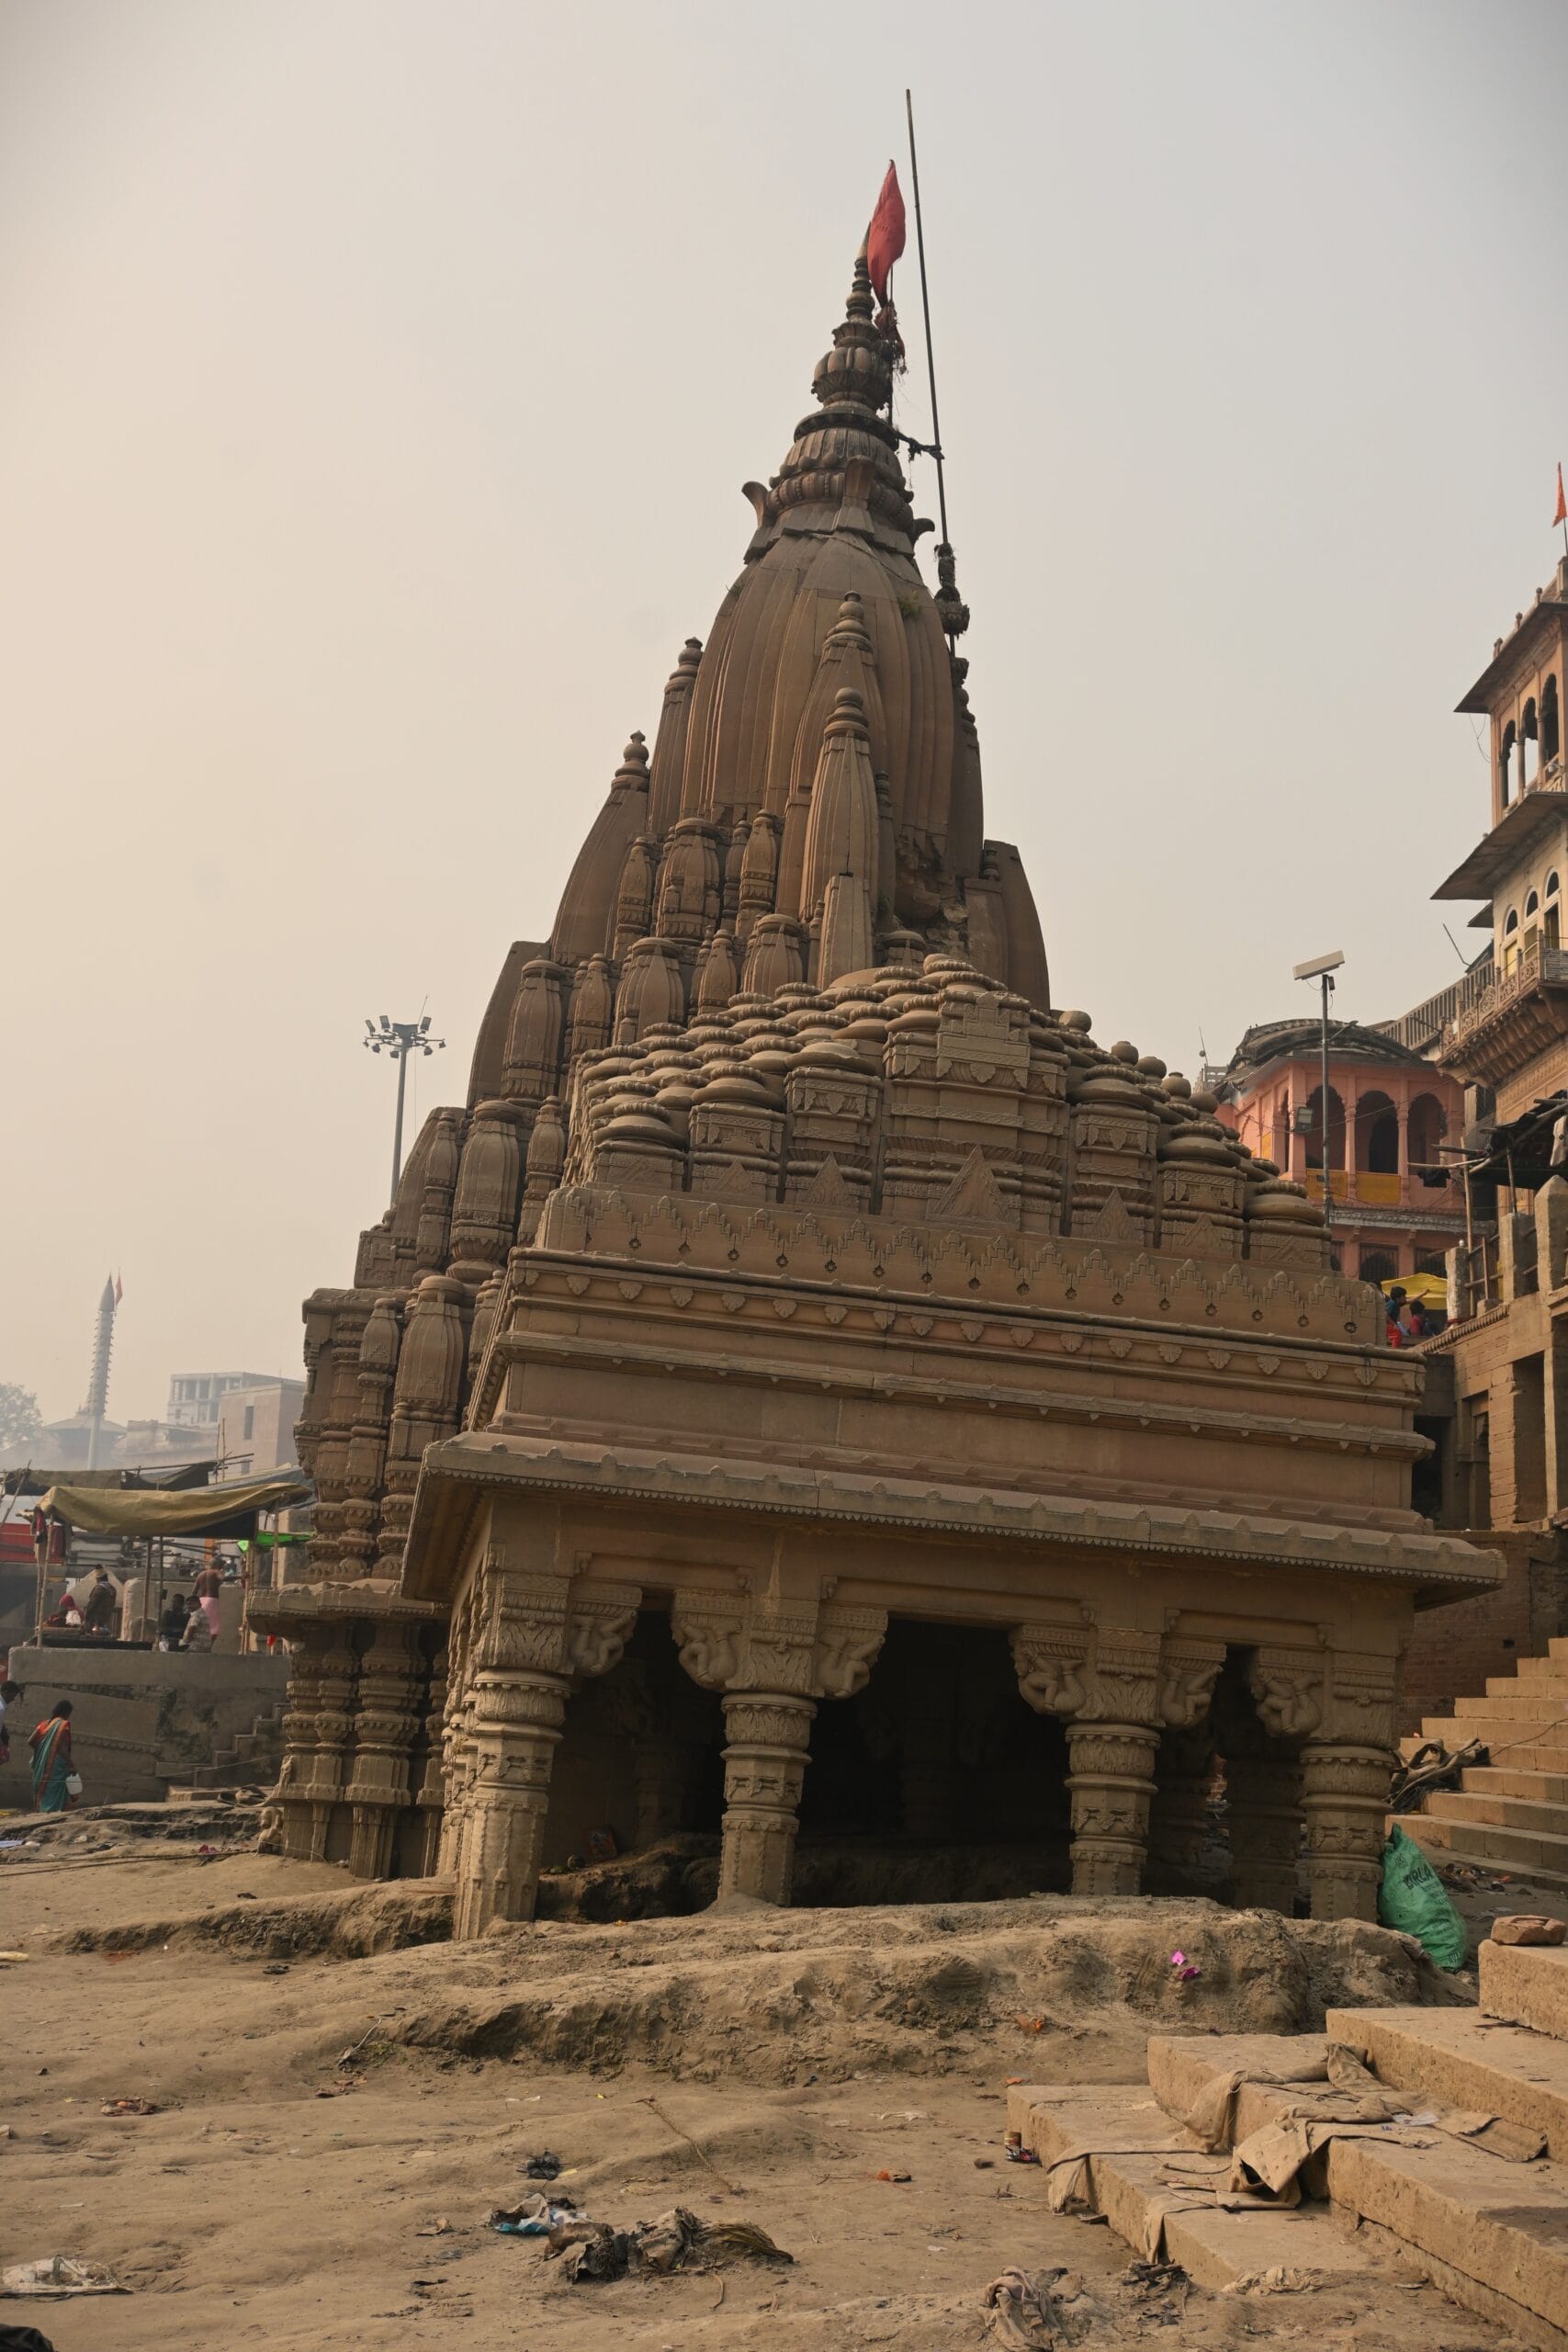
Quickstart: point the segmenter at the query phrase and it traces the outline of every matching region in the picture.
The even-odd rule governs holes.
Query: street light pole
[[[1334,985],[1333,973],[1344,965],[1343,952],[1336,951],[1293,967],[1293,978],[1299,980],[1321,979],[1321,1114],[1323,1209],[1325,1227],[1332,1237],[1333,1205],[1329,1148],[1330,1092],[1329,1057],[1330,1001]],[[1348,1193],[1348,1130],[1347,1122],[1345,1132]]]
[[[402,1137],[408,1056],[417,1051],[426,1056],[445,1047],[445,1039],[430,1036],[431,1019],[426,1014],[415,1023],[393,1023],[383,1012],[378,1024],[366,1017],[367,1035],[362,1043],[376,1055],[385,1051],[397,1063],[398,1075],[390,1199],[395,1203],[402,1162]]]

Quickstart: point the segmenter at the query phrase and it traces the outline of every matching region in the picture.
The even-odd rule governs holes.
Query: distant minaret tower
[[[121,1288],[116,1277],[107,1277],[97,1307],[88,1394],[83,1410],[91,1419],[86,1467],[96,1468],[107,1405],[115,1317]]]

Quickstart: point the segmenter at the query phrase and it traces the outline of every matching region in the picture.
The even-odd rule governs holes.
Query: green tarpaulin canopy
[[[313,1499],[313,1486],[296,1473],[219,1484],[184,1492],[132,1491],[64,1485],[53,1486],[42,1498],[42,1507],[79,1532],[142,1538],[164,1535],[247,1535],[253,1532],[255,1514],[300,1505]]]

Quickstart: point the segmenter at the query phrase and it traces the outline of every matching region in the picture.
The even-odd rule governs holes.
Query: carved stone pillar
[[[432,1660],[424,1717],[425,1750],[416,1798],[421,1824],[418,1856],[418,1873],[423,1876],[434,1875],[438,1869],[446,1799],[444,1737],[447,1687],[448,1654],[445,1641]]]
[[[725,1697],[725,1814],[718,1894],[722,1896],[742,1894],[780,1905],[789,1902],[799,1806],[816,1706],[811,1701],[782,1693],[743,1693]]]
[[[575,1677],[602,1674],[618,1662],[641,1598],[636,1588],[582,1586],[568,1575],[528,1575],[509,1568],[503,1548],[492,1546],[480,1568],[472,1617],[471,1674],[466,1666],[457,1761],[462,1814],[450,1845],[455,1873],[454,1935],[458,1940],[481,1934],[496,1919],[532,1917],[543,1850],[553,1757],[564,1724],[567,1700]]]
[[[285,1727],[286,1758],[280,1787],[285,1852],[297,1859],[325,1860],[333,1811],[342,1799],[354,1723],[356,1661],[343,1625],[326,1623],[303,1628],[296,1639]]]
[[[1307,1873],[1314,1918],[1376,1918],[1385,1819],[1395,1763],[1395,1660],[1384,1656],[1335,1653],[1329,1658],[1322,1725],[1308,1736],[1302,1756],[1303,1808],[1306,1820]]]
[[[288,1679],[283,1727],[284,1753],[277,1791],[279,1849],[292,1859],[309,1859],[310,1848],[310,1812],[303,1792],[311,1773],[316,1739],[317,1712],[321,1695],[321,1665],[327,1640],[326,1627],[307,1627],[291,1639]]]
[[[1013,1632],[1012,1646],[1023,1697],[1040,1711],[1056,1713],[1066,1721],[1069,1752],[1068,1789],[1072,1806],[1072,1890],[1076,1895],[1134,1894],[1140,1893],[1155,1791],[1154,1763],[1163,1727],[1190,1728],[1206,1709],[1224,1655],[1223,1645],[1174,1642],[1163,1645],[1157,1634],[1132,1628],[1072,1629],[1025,1625]]]
[[[414,1627],[390,1620],[376,1624],[371,1645],[360,1659],[353,1770],[344,1795],[354,1810],[348,1868],[355,1876],[378,1880],[389,1875],[397,1819],[412,1800],[411,1770],[412,1746],[420,1723],[417,1702],[421,1671]]]
[[[1302,1754],[1302,1804],[1306,1821],[1307,1872],[1312,1917],[1377,1919],[1384,1820],[1389,1804],[1391,1765],[1389,1750],[1309,1740]]]
[[[470,1723],[472,1769],[455,1896],[453,1932],[458,1941],[482,1934],[494,1919],[525,1919],[532,1917],[541,1863],[553,1757],[563,1729],[570,1682],[565,1674],[481,1671],[476,1680]]]
[[[1079,1720],[1068,1724],[1069,1773],[1067,1783],[1072,1804],[1072,1893],[1082,1895],[1136,1894],[1141,1892],[1151,1805],[1155,1792],[1153,1766],[1159,1737],[1157,1727]]]
[[[684,1668],[699,1684],[726,1692],[725,1807],[718,1895],[743,1894],[783,1905],[789,1900],[799,1804],[817,1699],[850,1698],[864,1687],[886,1631],[886,1611],[817,1602],[805,1597],[752,1603],[728,1596],[677,1596],[671,1625]]]

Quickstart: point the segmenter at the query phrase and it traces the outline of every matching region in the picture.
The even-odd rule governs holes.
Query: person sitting
[[[159,1617],[158,1625],[159,1648],[165,1653],[180,1646],[192,1604],[187,1597],[176,1591],[169,1598]]]
[[[199,1606],[192,1605],[189,1611],[179,1643],[181,1648],[194,1653],[209,1651],[213,1645],[213,1631],[205,1611]]]
[[[85,1628],[92,1634],[105,1636],[111,1633],[118,1611],[119,1596],[106,1569],[101,1566],[96,1569],[86,1598],[83,1613]]]

